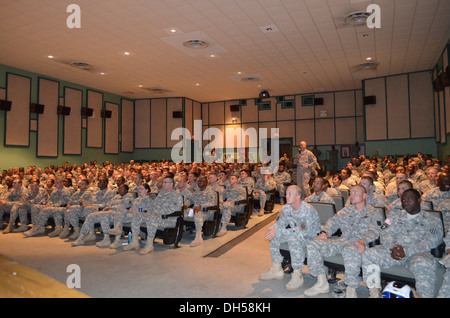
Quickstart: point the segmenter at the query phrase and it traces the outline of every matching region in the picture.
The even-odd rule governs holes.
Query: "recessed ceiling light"
[[[55,57],[51,55],[46,56],[50,59],[53,59]]]
[[[200,84],[198,83],[196,83],[195,86],[200,86]]]
[[[236,73],[239,75],[241,75],[243,73],[239,71],[239,72]]]
[[[366,60],[369,61],[373,59],[371,57],[367,57]]]
[[[178,28],[176,27],[172,27],[164,29],[165,32],[171,35],[180,34],[184,33]]]
[[[144,85],[139,85],[140,88],[144,87],[142,86]]]
[[[122,55],[127,56],[132,56],[135,54],[129,51],[124,51],[119,53]]]
[[[101,75],[107,75],[105,74],[107,73],[103,72],[98,73]]]

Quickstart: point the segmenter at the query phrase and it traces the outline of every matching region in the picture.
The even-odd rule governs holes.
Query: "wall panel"
[[[44,113],[38,115],[37,151],[37,156],[42,157],[58,157],[58,121],[57,108],[59,104],[59,83],[55,81],[39,78],[39,99],[38,103],[45,105]]]
[[[81,110],[83,98],[83,91],[75,89],[69,87],[65,87],[64,100],[65,106],[71,108],[70,115],[62,115],[64,123],[64,137],[63,150],[64,154],[77,155],[81,155],[81,130],[82,126],[81,117]]]
[[[107,102],[105,105],[105,109],[111,111],[111,118],[104,118],[105,126],[105,153],[110,154],[119,154],[119,105]]]
[[[8,73],[7,78],[7,100],[12,102],[11,110],[6,112],[5,145],[16,146],[29,146],[30,142],[29,138],[30,126],[30,111],[31,89],[31,78]]]
[[[101,110],[103,106],[103,94],[95,91],[87,90],[87,107],[93,109],[93,116],[87,118],[87,147],[102,148],[103,142],[103,121],[101,117]]]

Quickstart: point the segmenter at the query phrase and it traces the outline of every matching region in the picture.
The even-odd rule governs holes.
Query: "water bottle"
[[[128,244],[130,244],[132,239],[132,234],[131,230],[128,234]]]

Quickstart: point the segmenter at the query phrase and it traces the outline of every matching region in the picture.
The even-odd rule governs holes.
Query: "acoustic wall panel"
[[[387,139],[387,128],[386,99],[386,95],[385,78],[377,78],[373,79],[365,80],[365,91],[364,96],[369,96],[376,95],[376,105],[365,105],[366,131],[366,141],[375,140],[383,140]]]
[[[320,145],[331,145],[335,144],[335,137],[334,120],[335,119],[332,118],[328,119],[317,119],[315,122],[315,144]]]
[[[167,120],[167,111],[166,107],[167,99],[152,99],[151,102],[151,148],[166,148]]]
[[[7,91],[6,95],[7,99],[12,102],[11,110],[6,112],[5,145],[18,146],[29,146],[30,142],[29,134],[30,128],[30,110],[31,88],[31,79],[26,77],[25,77],[9,73],[7,75]]]
[[[81,90],[65,87],[64,93],[65,97],[65,106],[71,108],[70,115],[63,116],[64,124],[64,134],[63,153],[67,155],[81,155],[81,129],[82,125],[81,118],[81,111],[83,94]]]
[[[343,118],[336,118],[335,122],[336,126],[336,144],[345,144],[343,145],[350,144],[354,144],[356,140],[355,141],[356,135],[356,121],[355,117],[347,117]]]
[[[111,118],[104,118],[105,126],[105,147],[104,152],[107,154],[119,154],[119,105],[117,104],[107,102],[105,105],[105,109],[111,111]]]
[[[103,122],[101,116],[101,111],[103,104],[103,94],[99,92],[88,90],[87,93],[87,107],[93,109],[93,116],[87,117],[87,139],[86,143],[87,147],[101,148],[103,144]]]
[[[135,148],[150,148],[150,99],[145,99],[143,100],[136,100],[135,103]]]
[[[315,139],[314,132],[315,134],[314,124],[314,120],[302,120],[296,122],[296,138],[295,145],[297,145],[302,141],[306,141],[307,144],[312,145],[315,143]]]
[[[410,122],[409,117],[410,113],[409,109],[408,74],[403,74],[401,75],[386,77],[386,89],[387,111],[388,115],[387,122],[388,139],[401,139],[410,138]]]
[[[134,150],[134,102],[126,99],[122,99],[121,102],[121,152],[133,152]]]
[[[435,137],[435,125],[434,121],[435,119],[433,97],[432,76],[431,72],[426,72],[410,73],[409,76],[410,107],[411,125],[411,138],[418,138]],[[434,103],[438,103],[436,99]],[[439,116],[437,112],[435,116]]]
[[[176,111],[182,111],[183,107],[183,99],[181,98],[169,98],[167,101],[167,135],[166,133],[167,139],[167,147],[171,148],[178,142],[176,141],[172,141],[171,138],[172,131],[177,128],[182,128],[183,124],[183,119],[181,118],[173,118],[173,112]]]
[[[241,106],[242,122],[257,122],[258,120],[258,108],[255,104],[253,99],[248,99],[247,101],[247,105],[243,106]]]
[[[58,121],[57,108],[59,104],[59,82],[54,81],[41,78],[39,78],[38,83],[39,89],[38,93],[39,99],[39,104],[45,105],[44,113],[38,116],[37,141],[37,157],[58,157]]]
[[[223,102],[212,102],[214,103],[209,103],[209,124],[212,125],[224,124],[225,122],[224,113],[225,115],[225,103]]]
[[[338,117],[355,116],[355,91],[343,91],[341,92],[336,92],[335,95],[335,116]]]

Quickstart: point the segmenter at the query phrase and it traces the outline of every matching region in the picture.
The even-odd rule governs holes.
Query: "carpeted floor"
[[[65,285],[72,273],[69,266],[73,264],[79,265],[81,288],[76,288],[80,292],[92,298],[303,298],[304,290],[315,284],[315,279],[309,275],[307,267],[304,268],[305,285],[296,291],[287,291],[284,286],[290,280],[290,275],[286,274],[283,280],[273,281],[259,281],[258,276],[269,269],[271,265],[268,242],[264,238],[265,231],[275,220],[280,206],[276,205],[274,212],[261,217],[253,215],[246,229],[234,231],[231,226],[224,237],[206,239],[202,245],[194,248],[188,246],[194,238],[194,234],[185,233],[178,249],[174,249],[157,241],[154,253],[142,255],[135,251],[127,251],[97,248],[93,243],[84,246],[72,247],[69,241],[43,236],[28,238],[19,233],[0,234],[0,254],[43,274]],[[357,289],[359,297],[368,297],[363,286]],[[0,296],[5,294],[4,287],[0,286]],[[333,298],[330,293],[319,298]],[[98,241],[103,236],[98,233]]]

